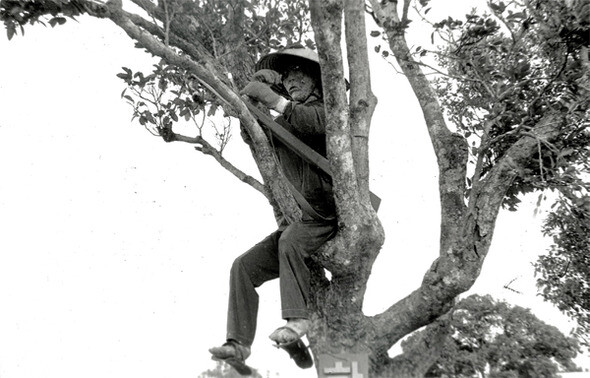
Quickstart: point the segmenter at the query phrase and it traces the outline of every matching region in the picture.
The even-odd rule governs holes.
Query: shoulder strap
[[[287,184],[296,201],[304,212],[311,216],[314,220],[321,221],[330,221],[334,219],[333,217],[327,217],[323,216],[317,212],[305,198],[293,185],[287,178],[286,180]]]

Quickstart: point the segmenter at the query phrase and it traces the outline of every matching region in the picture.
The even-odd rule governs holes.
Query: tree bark
[[[371,118],[376,100],[370,89],[370,79],[367,54],[356,54],[357,51],[366,51],[364,2],[356,0],[344,1],[323,1],[315,0],[310,2],[312,22],[318,48],[321,66],[327,119],[327,150],[332,172],[339,227],[338,235],[321,249],[317,258],[321,265],[332,273],[332,280],[328,282],[322,278],[322,271],[314,275],[312,282],[313,288],[311,306],[313,325],[309,337],[315,357],[322,354],[355,353],[365,353],[372,356],[371,343],[376,336],[369,318],[362,313],[363,300],[372,266],[384,241],[384,233],[379,220],[370,204],[368,182],[368,136]],[[341,47],[343,14],[345,17],[345,31],[349,54],[349,65],[351,69],[351,83],[350,103],[347,99]]]

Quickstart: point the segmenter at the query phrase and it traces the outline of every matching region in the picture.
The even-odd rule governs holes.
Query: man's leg
[[[310,287],[310,272],[305,260],[325,243],[335,235],[337,230],[337,225],[336,221],[328,222],[305,221],[307,222],[295,223],[287,227],[280,237],[278,245],[279,255],[279,268],[282,315],[283,319],[302,318],[308,318],[307,305]]]
[[[250,347],[254,339],[257,323],[257,316],[259,299],[255,288],[267,281],[279,277],[279,263],[277,253],[279,238],[282,232],[278,231],[269,236],[236,259],[232,266],[230,274],[230,287],[227,326],[227,339],[236,341],[245,346]]]

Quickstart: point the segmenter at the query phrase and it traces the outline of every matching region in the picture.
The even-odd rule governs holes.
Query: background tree
[[[225,363],[218,360],[214,369],[209,369],[198,376],[198,378],[239,378],[243,375],[238,374],[235,370]],[[254,368],[250,376],[254,378],[263,378],[263,376]]]
[[[444,344],[442,353],[428,371],[425,376],[479,377],[555,377],[558,371],[575,371],[576,367],[572,360],[577,355],[578,345],[575,339],[565,336],[555,327],[547,324],[540,320],[527,309],[517,306],[512,306],[505,302],[495,300],[489,296],[472,295],[460,301],[453,310],[423,330],[417,332],[402,342],[402,349],[414,349],[416,341],[428,339],[428,333],[436,334],[442,326],[449,335]]]
[[[319,268],[314,275],[313,327],[309,337],[314,354],[344,352],[369,353],[373,376],[420,376],[440,353],[445,334],[443,330],[429,343],[391,359],[387,352],[399,339],[451,310],[457,295],[469,289],[479,274],[492,240],[496,218],[502,205],[516,208],[518,195],[535,190],[587,185],[579,177],[588,154],[587,111],[587,41],[583,39],[588,26],[580,15],[581,2],[530,2],[492,3],[490,15],[469,15],[465,22],[451,19],[435,24],[448,46],[437,52],[409,48],[404,33],[410,22],[410,1],[398,2],[320,1],[286,3],[233,1],[163,1],[158,4],[143,0],[132,1],[139,9],[134,14],[122,8],[119,2],[70,1],[5,1],[1,2],[0,13],[10,37],[24,25],[46,20],[52,27],[83,14],[111,20],[150,53],[164,59],[151,74],[142,74],[127,68],[120,76],[131,86],[131,94],[122,93],[134,105],[134,116],[165,140],[192,142],[237,176],[264,194],[279,214],[293,221],[301,215],[288,191],[265,136],[236,93],[250,75],[250,68],[257,55],[290,40],[311,44],[304,34],[312,24],[322,67],[328,122],[328,156],[332,168],[339,222],[339,235],[321,250],[317,260],[333,274],[328,281]],[[368,140],[372,113],[376,102],[370,87],[365,30],[365,10],[374,17],[396,62],[405,74],[421,106],[438,163],[441,210],[440,254],[426,273],[421,286],[382,313],[368,318],[361,310],[370,270],[383,242],[383,231],[368,199]],[[181,135],[176,127],[181,118],[196,121],[196,116],[213,115],[220,108],[229,116],[239,118],[262,178],[262,183],[237,169],[222,156],[227,127],[218,125],[219,147],[207,142],[201,123],[197,123],[197,137]],[[346,94],[341,45],[343,20],[351,87],[349,98]],[[438,94],[424,74],[434,68],[439,71]],[[419,59],[436,53],[441,69]],[[186,82],[194,78],[200,87],[194,97]],[[449,113],[448,122],[443,113],[443,106]]]
[[[590,333],[590,201],[588,196],[580,196],[571,191],[563,191],[564,195],[560,197],[554,206],[554,211],[548,216],[543,230],[545,234],[552,237],[554,242],[548,254],[540,257],[535,266],[540,276],[538,282],[543,298],[557,305],[559,309],[577,321],[578,325],[576,332],[583,345],[590,349],[590,341],[587,337]]]

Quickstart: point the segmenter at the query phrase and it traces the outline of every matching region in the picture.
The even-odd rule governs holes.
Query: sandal
[[[313,366],[313,360],[307,346],[306,346],[301,338],[304,334],[299,334],[288,326],[278,328],[271,336],[271,339],[276,336],[281,332],[287,332],[291,334],[293,338],[293,341],[279,343],[279,342],[275,340],[275,347],[285,350],[289,355],[291,359],[293,359],[297,366],[303,369],[309,368]]]
[[[221,361],[226,363],[232,367],[241,375],[252,375],[252,370],[249,366],[245,364],[245,359],[250,355],[250,351],[248,347],[244,346],[233,340],[229,340],[220,347],[214,347],[209,349],[209,351],[212,355],[212,359],[216,361]]]

